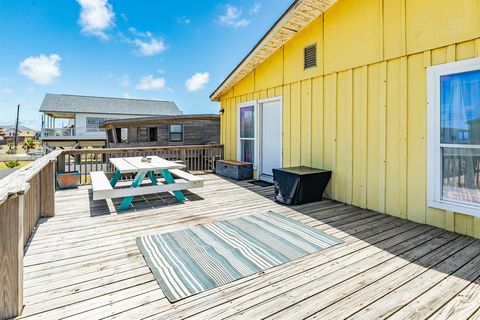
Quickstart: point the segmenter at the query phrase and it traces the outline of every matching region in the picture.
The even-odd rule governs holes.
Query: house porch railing
[[[106,137],[104,128],[92,128],[81,127],[77,128],[41,128],[41,138],[50,138],[55,137],[59,138],[80,137],[102,137],[102,138]]]

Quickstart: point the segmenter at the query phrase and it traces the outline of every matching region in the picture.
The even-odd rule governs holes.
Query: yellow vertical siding
[[[339,71],[356,66],[362,65],[382,59],[382,31],[381,26],[382,22],[381,5],[382,0],[367,0],[363,1],[353,0],[342,0],[337,3],[325,13],[324,40],[324,46],[325,58],[324,65],[325,73]]]
[[[286,167],[292,166],[291,157],[290,153],[292,149],[291,144],[291,136],[292,138],[291,129],[291,92],[290,85],[288,84],[283,87],[283,98],[282,96],[283,104],[282,108],[283,110],[283,115],[282,119],[283,127],[283,165]]]
[[[301,164],[301,82],[296,82],[291,84],[290,91],[290,132],[291,136],[290,143],[290,166],[297,166]]]
[[[324,125],[324,117],[323,84],[323,77],[317,77],[312,80],[312,109],[311,118],[312,126],[311,155],[312,159],[311,164],[314,167],[320,168],[324,166],[323,149],[324,141],[323,137],[324,135],[323,131]],[[284,138],[286,133],[284,129]],[[284,111],[284,116],[287,116]]]
[[[426,70],[428,66],[467,59],[480,56],[480,0],[464,0],[460,6],[456,0],[365,0],[339,0],[339,2],[288,42],[269,59],[222,97],[221,104],[225,112],[222,116],[221,137],[224,144],[226,157],[236,158],[236,108],[239,102],[282,95],[283,101],[283,166],[307,165],[334,170],[332,180],[327,189],[327,195],[334,199],[407,219],[440,227],[480,238],[480,219],[465,215],[427,207],[426,98]],[[314,42],[318,45],[318,68],[303,70],[303,48]]]
[[[409,53],[413,53],[423,51],[428,48],[434,48],[462,42],[468,40],[478,37],[479,31],[479,0],[406,0],[406,13],[405,17],[407,28],[407,49]]]
[[[312,96],[311,92],[312,86],[312,80],[308,79],[301,82],[301,94],[300,107],[301,111],[300,134],[300,152],[301,154],[300,165],[311,166],[311,158],[312,150],[311,146],[312,132],[312,125],[311,121],[312,109]]]
[[[334,182],[338,173],[335,168],[336,162],[336,111],[337,101],[336,103],[337,95],[337,74],[336,73],[324,76],[324,128],[323,132],[324,142],[324,155],[323,153],[324,168],[333,171],[332,177]],[[335,199],[335,190],[332,188],[333,182],[329,184],[329,185],[326,191],[330,196],[331,198]]]
[[[353,193],[352,198],[352,204],[363,208],[367,208],[367,124],[368,115],[367,111],[368,97],[368,67],[364,66],[356,69],[353,72],[353,119],[356,119],[353,122],[353,146],[352,150],[353,154],[352,173],[352,189]]]
[[[336,118],[336,126],[337,130],[336,139],[336,153],[336,169],[337,173],[335,181],[333,185],[335,195],[338,200],[347,203],[351,203],[352,199],[352,166],[353,162],[352,155],[352,150],[353,146],[352,141],[352,133],[353,122],[352,111],[353,85],[352,69],[338,74],[338,86],[337,90],[338,94],[337,103],[337,113],[345,115],[345,116]]]
[[[407,165],[408,169],[407,180],[407,218],[413,221],[425,223],[426,197],[426,111],[426,74],[424,66],[424,56],[421,52],[420,54],[413,55],[408,58],[408,99],[407,121],[408,125],[407,148]]]

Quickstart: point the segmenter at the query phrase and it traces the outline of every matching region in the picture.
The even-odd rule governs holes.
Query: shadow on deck
[[[263,187],[244,182],[236,182],[207,174],[205,187],[186,194],[188,201],[179,204],[171,194],[161,194],[135,198],[132,209],[121,213],[115,211],[118,201],[93,201],[90,189],[83,187],[77,190],[59,191],[56,196],[56,217],[42,221],[30,242],[25,259],[25,304],[24,317],[65,318],[72,317],[94,319],[106,318],[143,319],[171,319],[186,318],[211,319],[233,317],[252,319],[264,318],[299,319],[310,317],[325,319],[341,319],[346,318],[371,319],[391,317],[400,319],[438,317],[461,319],[478,316],[480,306],[480,241],[440,229],[407,221],[329,200],[297,206],[284,206],[273,201],[273,187]],[[270,210],[292,218],[345,240],[342,244],[241,279],[221,287],[207,291],[172,304],[166,299],[145,263],[135,243],[136,236],[166,232]]]

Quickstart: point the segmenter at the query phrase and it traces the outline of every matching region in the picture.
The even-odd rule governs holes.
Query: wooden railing
[[[89,183],[89,171],[100,170],[107,172],[113,172],[113,168],[109,163],[110,157],[119,157],[157,155],[170,160],[180,160],[184,162],[190,171],[213,171],[216,159],[223,159],[223,145],[208,145],[204,146],[194,146],[111,149],[56,150],[16,171],[0,181],[0,320],[9,319],[21,314],[23,307],[23,263],[24,251],[28,246],[29,240],[34,232],[40,218],[54,217],[55,213],[55,172],[78,170],[81,174],[81,183]]]
[[[55,151],[16,171],[0,181],[0,319],[9,319],[20,314],[23,307],[23,262],[24,250],[40,218],[53,216],[55,212],[55,182],[56,160],[62,151]]]
[[[103,171],[107,173],[113,173],[114,169],[108,159],[118,157],[149,156],[155,155],[173,161],[181,161],[186,165],[188,170],[192,172],[209,172],[214,171],[215,160],[223,159],[223,145],[201,145],[197,146],[154,147],[122,148],[96,149],[82,149],[64,150],[60,156],[58,162],[58,170],[67,172],[76,171],[80,172],[80,184],[90,184],[89,173],[92,171]]]

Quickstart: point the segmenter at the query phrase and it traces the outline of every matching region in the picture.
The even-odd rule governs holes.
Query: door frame
[[[257,126],[256,136],[257,134],[256,143],[256,151],[257,155],[256,158],[257,162],[257,166],[256,179],[260,179],[262,175],[262,168],[263,156],[262,152],[263,142],[263,106],[264,103],[273,102],[279,102],[279,106],[280,118],[279,116],[281,134],[280,135],[280,155],[279,153],[280,161],[280,166],[283,166],[283,105],[283,101],[282,96],[270,97],[272,98],[261,99],[257,101],[257,111],[256,113],[258,121],[257,122]]]
[[[240,131],[240,108],[246,107],[253,106],[254,110],[254,140],[253,138],[254,144],[254,159],[253,168],[255,171],[258,167],[258,161],[259,156],[258,151],[258,140],[259,142],[258,135],[258,100],[251,100],[244,102],[238,104],[236,112],[236,127],[237,125],[236,134],[236,146],[237,144],[236,157],[237,161],[241,161],[241,154]]]

